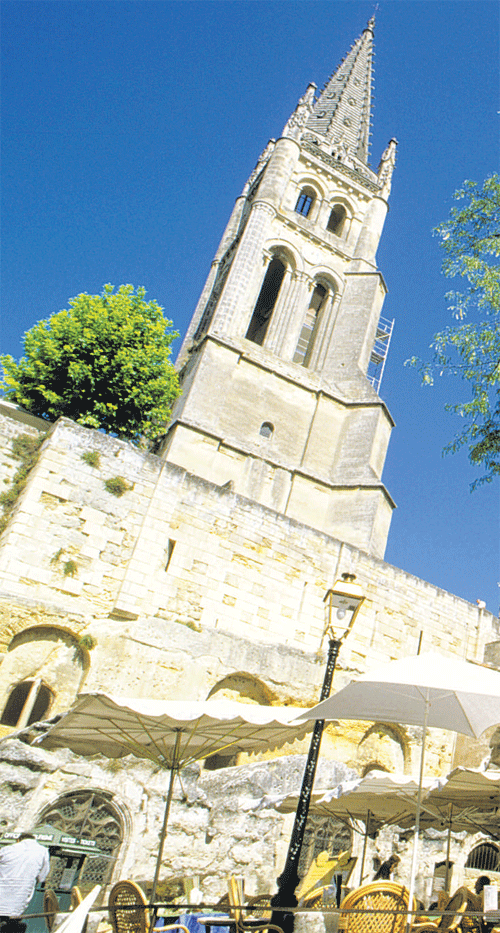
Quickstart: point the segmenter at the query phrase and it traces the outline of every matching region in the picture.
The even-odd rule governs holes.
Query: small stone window
[[[310,211],[315,199],[315,192],[310,188],[304,188],[300,193],[295,207],[295,211],[305,217],[309,215]]]
[[[232,755],[215,754],[205,759],[204,768],[209,771],[214,771],[229,767],[234,767],[237,763],[237,753],[230,754]]]
[[[166,555],[165,572],[168,571],[171,560],[173,555],[176,542],[175,540],[169,539],[167,544]]]
[[[268,439],[272,437],[274,430],[274,426],[268,422],[263,422],[260,428],[259,434],[264,437]]]
[[[1,724],[13,727],[23,728],[46,717],[52,698],[52,694],[49,688],[38,679],[21,682],[14,687],[10,694],[0,720]]]
[[[327,225],[327,230],[341,237],[343,231],[347,215],[346,210],[342,204],[336,204],[332,210]]]

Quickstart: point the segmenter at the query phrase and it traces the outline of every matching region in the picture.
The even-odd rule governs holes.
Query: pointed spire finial
[[[336,71],[330,78],[319,97],[314,103],[306,125],[306,130],[311,133],[321,146],[340,160],[353,165],[355,159],[367,166],[368,161],[371,107],[371,89],[374,15]]]
[[[379,3],[377,2],[374,7],[374,11],[372,15],[369,20],[366,28],[371,30],[373,32],[374,29],[376,24],[376,15],[379,9]]]

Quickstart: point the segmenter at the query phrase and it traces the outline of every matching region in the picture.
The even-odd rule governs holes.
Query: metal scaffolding
[[[379,392],[391,339],[394,324],[394,320],[390,320],[381,316],[378,323],[374,342],[370,358],[367,375],[368,380],[371,384],[377,393]]]

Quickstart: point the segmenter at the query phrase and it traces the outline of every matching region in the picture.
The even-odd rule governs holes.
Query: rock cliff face
[[[305,760],[301,754],[204,773],[197,764],[184,769],[176,782],[164,853],[166,883],[163,890],[170,895],[182,892],[182,879],[196,875],[207,898],[217,901],[224,892],[228,874],[244,875],[247,894],[273,891],[277,858],[286,851],[290,819],[261,804],[264,796],[299,792]],[[67,752],[47,752],[29,745],[17,738],[9,738],[0,743],[0,824],[2,828],[31,828],[50,807],[56,794],[58,800],[69,793],[98,788],[101,795],[108,796],[125,822],[128,844],[120,854],[115,873],[141,881],[146,889],[150,884],[163,813],[168,774],[132,757],[115,762],[98,756],[90,761]],[[321,761],[317,781],[326,788],[356,775],[342,763]]]

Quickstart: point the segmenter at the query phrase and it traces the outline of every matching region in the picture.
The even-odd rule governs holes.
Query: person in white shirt
[[[16,928],[21,931],[22,926],[14,921],[22,916],[33,895],[35,887],[37,881],[42,882],[47,878],[50,866],[49,853],[47,849],[36,841],[35,837],[29,833],[22,833],[17,843],[0,849],[0,922],[4,930]]]

